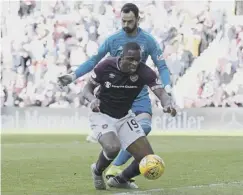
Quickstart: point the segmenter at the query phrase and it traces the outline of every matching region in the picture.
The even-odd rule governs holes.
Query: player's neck
[[[126,33],[128,37],[133,37],[137,36],[138,32],[138,28],[136,28],[133,32],[129,33]]]

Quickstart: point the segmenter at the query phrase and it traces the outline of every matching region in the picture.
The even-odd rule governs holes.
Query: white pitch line
[[[234,181],[236,182],[219,183],[210,184],[200,185],[184,186],[185,187],[172,188],[162,189],[164,188],[158,189],[153,189],[141,191],[125,192],[119,193],[115,193],[112,195],[148,195],[148,193],[153,192],[162,192],[166,190],[174,190],[191,189],[197,189],[206,187],[210,187],[232,185],[236,184],[239,185],[243,185],[243,181]]]

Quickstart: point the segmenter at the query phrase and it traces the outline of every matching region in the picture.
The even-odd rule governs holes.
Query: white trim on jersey
[[[97,86],[101,84],[97,82],[93,79],[95,78],[90,77],[89,81],[93,84]]]
[[[152,91],[153,90],[159,89],[163,88],[162,85],[156,85],[152,87],[150,87]]]

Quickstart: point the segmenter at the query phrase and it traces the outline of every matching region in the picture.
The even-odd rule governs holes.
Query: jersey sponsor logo
[[[138,88],[138,86],[126,85],[121,86],[113,85],[111,86],[114,88],[122,88],[131,89]]]
[[[138,75],[132,75],[131,74],[130,79],[132,82],[136,82],[138,79]]]
[[[104,83],[106,88],[111,88],[111,86],[112,86],[110,82],[107,81]]]
[[[121,86],[117,85],[113,85],[109,82],[107,80],[104,84],[104,85],[106,88],[110,88],[125,89],[129,89],[138,88],[138,86],[126,85],[119,85]]]
[[[111,73],[109,74],[109,78],[114,78],[115,76],[115,74]]]

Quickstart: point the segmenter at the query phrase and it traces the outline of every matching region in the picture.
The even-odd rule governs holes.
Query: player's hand
[[[164,114],[165,113],[169,113],[172,117],[175,117],[177,113],[177,111],[173,106],[169,106],[163,109]]]
[[[163,108],[164,113],[169,113],[172,117],[176,116],[177,112],[175,103],[172,96],[170,96],[170,99],[168,103],[167,101],[167,106],[166,104]]]
[[[58,82],[59,86],[64,87],[62,86],[66,86],[71,83],[76,79],[76,77],[74,73],[70,73],[72,74],[66,74],[58,77]]]
[[[93,112],[100,112],[99,105],[100,107],[100,100],[98,99],[94,99],[92,102],[91,100],[90,107]]]
[[[164,88],[166,92],[170,97],[170,105],[167,106],[163,108],[164,113],[169,113],[172,117],[176,116],[177,112],[177,109],[176,111],[174,104],[175,106],[172,93],[172,87],[170,85],[166,85]]]

